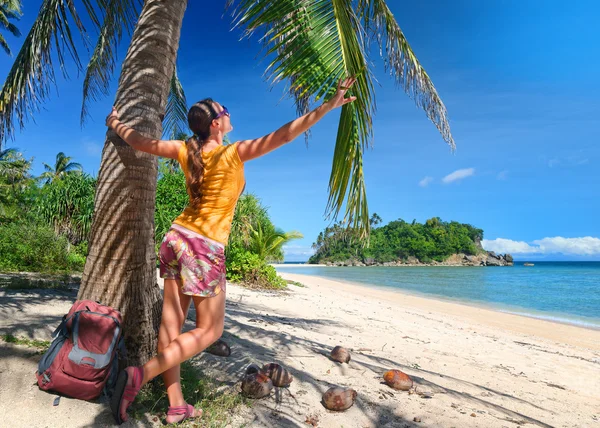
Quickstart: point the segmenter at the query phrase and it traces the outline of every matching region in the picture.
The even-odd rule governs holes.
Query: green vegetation
[[[289,284],[299,287],[303,288],[306,287],[305,285],[299,282],[291,280],[289,280],[285,281]]]
[[[23,271],[32,272],[61,272],[82,271],[87,251],[87,237],[92,217],[95,180],[73,168],[68,168],[48,183],[41,185],[42,178],[31,176],[32,160],[27,160],[14,147],[0,152],[0,271],[11,272]]]
[[[88,238],[92,221],[97,180],[81,171],[79,166],[63,153],[58,153],[55,167],[46,166],[46,172],[36,178],[30,174],[32,160],[27,160],[15,149],[6,149],[0,153],[0,242],[0,271],[13,272],[21,271],[49,273],[83,271],[88,249]],[[297,232],[283,232],[275,227],[269,217],[267,210],[254,195],[244,194],[240,199],[234,215],[230,244],[226,249],[228,279],[248,286],[273,289],[284,288],[286,284],[268,263],[283,260],[283,244],[303,236]],[[160,160],[157,186],[155,216],[156,251],[173,221],[188,204],[184,175],[179,166],[164,160]],[[16,281],[29,288],[27,281]]]
[[[63,152],[59,152],[56,157],[55,165],[51,166],[45,163],[44,164],[45,171],[40,177],[40,179],[45,180],[47,184],[64,177],[75,172],[81,172],[83,167],[79,164],[71,161],[72,158],[67,156]]]
[[[227,261],[227,275],[229,280],[241,283],[251,287],[270,288],[274,289],[285,288],[286,282],[278,276],[275,269],[267,263],[283,261],[283,245],[294,239],[303,237],[299,232],[285,232],[275,227],[268,215],[267,208],[262,205],[257,197],[251,194],[243,194],[238,202],[232,223],[232,229],[229,244],[226,251]]]
[[[38,352],[42,353],[46,352],[50,345],[49,341],[38,340],[34,340],[26,338],[21,337],[17,337],[11,334],[5,334],[0,337],[4,342],[27,346],[33,348],[37,348]]]
[[[435,261],[441,262],[453,254],[462,253],[469,255],[475,255],[482,251],[479,243],[483,237],[483,231],[468,224],[463,224],[456,222],[444,222],[439,218],[432,218],[421,224],[414,221],[410,223],[400,220],[393,221],[382,227],[375,227],[382,221],[378,215],[374,214],[371,219],[372,231],[369,246],[364,245],[365,241],[360,238],[359,232],[340,223],[337,223],[321,232],[313,246],[315,254],[309,259],[309,263],[322,263],[354,260],[369,264],[390,262],[407,259],[413,257],[424,263]]]
[[[29,172],[31,168],[32,160],[27,160],[14,148],[8,148],[4,150],[0,150],[0,225],[22,216],[24,206],[26,206],[32,190],[34,190],[34,182]]]
[[[265,260],[258,255],[240,246],[233,246],[228,249],[227,254],[227,278],[231,281],[241,283],[250,287],[277,289],[286,288],[286,283],[282,278],[278,276],[274,267],[267,264]]]
[[[201,426],[206,427],[220,427],[227,426],[235,409],[246,403],[244,397],[236,392],[234,388],[222,385],[213,379],[207,376],[189,361],[185,361],[181,367],[181,384],[183,393],[189,403],[203,410]],[[159,410],[168,409],[168,400],[162,379],[158,377],[142,388],[131,409],[131,414],[137,419],[142,419],[145,413],[155,413]],[[198,421],[190,421],[176,426],[185,427],[198,426]]]
[[[66,237],[62,235],[56,235],[53,229],[49,226],[38,223],[21,221],[0,225],[0,270],[7,272],[23,271],[28,272],[62,272],[81,271],[85,262],[85,258],[83,247],[71,245]]]
[[[6,273],[0,274],[0,289],[12,289],[16,290],[35,289],[47,289],[65,291],[72,291],[72,284],[78,284],[80,280],[79,276],[66,273],[60,274],[38,274],[32,275],[25,273],[18,273]]]
[[[0,28],[9,32],[15,37],[19,37],[21,34],[18,28],[8,20],[19,20],[22,15],[21,6],[21,0],[0,0]],[[12,56],[12,52],[4,36],[0,32],[0,47],[4,50],[7,55]]]
[[[62,179],[55,179],[42,187],[36,202],[37,212],[41,220],[52,227],[57,235],[67,237],[70,243],[77,245],[84,244],[87,249],[87,239],[91,226],[94,208],[94,196],[96,185],[96,179],[84,173],[66,174]]]
[[[187,205],[189,198],[186,189],[185,177],[178,164],[173,164],[172,160],[165,160],[161,159],[159,165],[159,178],[157,184],[155,214],[155,243],[157,252],[167,231],[168,231],[173,221],[183,210]]]

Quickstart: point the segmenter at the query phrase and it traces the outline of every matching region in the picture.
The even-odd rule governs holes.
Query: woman
[[[114,417],[119,424],[127,420],[126,410],[134,400],[141,387],[162,373],[169,400],[167,423],[177,423],[189,418],[200,417],[203,413],[184,401],[180,383],[180,364],[203,350],[222,336],[224,322],[225,300],[225,266],[224,247],[227,243],[236,203],[245,186],[243,167],[245,162],[262,156],[293,140],[305,132],[333,109],[355,100],[355,97],[345,97],[346,91],[356,82],[353,77],[340,82],[333,98],[311,112],[288,123],[276,131],[257,139],[240,141],[226,146],[222,145],[224,136],[232,130],[229,110],[209,98],[194,104],[188,112],[188,124],[195,135],[187,141],[166,141],[147,138],[119,121],[118,114],[114,107],[105,123],[134,149],[160,156],[179,160],[184,173],[190,204],[175,221],[163,240],[160,250],[160,274],[164,279],[164,300],[159,336],[158,355],[141,367],[128,367],[120,373],[111,402]],[[196,310],[196,328],[181,335],[181,330],[192,300]]]

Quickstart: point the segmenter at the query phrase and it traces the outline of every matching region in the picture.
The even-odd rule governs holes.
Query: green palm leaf
[[[187,116],[188,110],[186,97],[181,83],[178,78],[177,69],[175,69],[171,80],[170,89],[168,97],[165,115],[163,122],[163,135],[172,140],[177,139],[185,139],[180,137],[186,134],[186,130],[188,129]]]
[[[88,104],[90,99],[96,100],[102,96],[108,95],[110,80],[115,68],[118,46],[124,31],[129,35],[131,35],[138,16],[140,2],[136,0],[103,0],[98,3],[104,14],[104,18],[93,54],[88,64],[84,81],[81,120],[82,126],[88,114]]]
[[[21,6],[21,0],[4,0],[0,2],[0,27],[12,33],[15,37],[19,37],[21,34],[18,28],[14,24],[9,21],[10,19],[19,20],[22,15]],[[0,34],[0,46],[8,55],[12,56],[12,52],[4,36]]]
[[[6,148],[8,149],[0,150],[0,162],[7,162],[11,160],[12,158],[18,154],[18,149],[14,148]]]
[[[70,26],[70,22],[74,22],[76,27],[82,35],[87,35],[86,30],[71,0],[44,0],[37,17],[18,54],[0,92],[0,141],[4,141],[8,137],[13,135],[16,121],[22,129],[25,122],[38,110],[40,103],[48,97],[51,83],[55,81],[53,58],[57,59],[64,76],[67,77],[65,65],[65,56],[69,54],[78,69],[82,69],[80,58],[77,52]],[[82,0],[92,22],[97,25],[97,20],[91,0]],[[51,51],[54,46],[56,55],[54,58]],[[84,43],[88,39],[83,37]]]
[[[83,168],[81,164],[75,162],[71,162],[72,157],[66,156],[63,151],[57,154],[54,167],[44,163],[43,164],[45,171],[37,179],[44,181],[47,185],[64,176],[74,173],[83,173]]]
[[[397,84],[404,89],[407,95],[413,99],[418,107],[422,108],[441,134],[444,140],[451,146],[453,151],[456,147],[451,132],[446,109],[431,80],[413,52],[395,18],[384,0],[359,0],[358,13],[364,18],[366,30],[370,36],[378,40],[380,47],[380,51],[388,71],[394,77]]]
[[[0,184],[4,181],[12,185],[16,182],[21,181],[27,178],[31,162],[24,159],[21,153],[15,148],[8,148],[4,150],[0,150]]]
[[[273,84],[286,80],[289,94],[294,98],[299,113],[304,113],[310,103],[329,97],[334,93],[339,79],[352,75],[357,76],[357,83],[350,92],[358,98],[355,102],[342,108],[329,186],[330,194],[327,210],[330,215],[337,216],[346,202],[345,217],[356,227],[361,227],[364,232],[368,231],[368,210],[362,170],[362,152],[368,145],[372,137],[372,118],[375,108],[372,75],[368,69],[362,38],[364,31],[352,8],[352,2],[345,0],[296,0],[254,1],[246,0],[238,2],[234,15],[236,24],[246,28],[248,36],[260,31],[265,50],[265,55],[273,58],[266,71],[267,76]]]
[[[248,250],[257,255],[262,259],[279,261],[283,260],[283,252],[282,247],[286,244],[295,239],[299,239],[303,238],[303,234],[297,231],[285,232],[279,229],[271,230],[264,230],[261,224],[259,223],[255,226],[250,226],[250,232],[248,246]]]

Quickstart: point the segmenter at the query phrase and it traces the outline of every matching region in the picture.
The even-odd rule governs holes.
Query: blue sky
[[[374,50],[372,55],[380,85],[376,91],[378,112],[374,120],[374,146],[364,156],[369,208],[386,222],[400,218],[421,221],[434,216],[469,223],[485,230],[485,248],[512,253],[519,259],[567,259],[600,260],[600,211],[599,164],[600,58],[597,54],[600,34],[594,30],[600,6],[594,1],[445,1],[398,2],[389,0],[389,4],[419,60],[430,75],[448,110],[457,150],[453,155],[427,117],[385,74]],[[270,87],[261,76],[267,63],[257,60],[259,48],[256,40],[239,41],[240,32],[230,30],[230,18],[223,18],[222,2],[188,2],[177,63],[189,102],[210,96],[227,106],[232,114],[232,141],[264,135],[296,117],[292,101],[282,98],[283,86]],[[327,200],[327,189],[339,113],[333,112],[315,127],[307,149],[303,137],[274,153],[246,165],[247,190],[256,194],[268,207],[276,225],[286,230],[299,230],[306,237],[287,247],[287,260],[305,260],[317,235],[329,223],[323,216]],[[42,162],[53,163],[57,151],[65,151],[94,175],[98,171],[105,130],[103,122],[115,96],[116,76],[110,96],[92,105],[92,118],[82,130],[79,125],[82,80],[73,68],[68,82],[58,78],[58,88],[40,112],[8,145],[34,158],[35,173],[42,172]],[[26,35],[42,0],[30,0],[24,7],[24,16],[18,25]],[[0,58],[0,77],[4,80],[13,60],[2,54]],[[23,39],[6,36],[16,54]]]

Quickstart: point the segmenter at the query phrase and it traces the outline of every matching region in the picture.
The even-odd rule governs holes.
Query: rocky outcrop
[[[454,254],[442,262],[433,261],[428,263],[424,263],[414,257],[408,257],[408,259],[389,262],[379,263],[372,259],[359,260],[355,259],[335,262],[327,262],[326,265],[331,266],[513,266],[513,257],[509,254],[502,255],[491,252],[483,252],[477,255]]]

